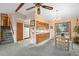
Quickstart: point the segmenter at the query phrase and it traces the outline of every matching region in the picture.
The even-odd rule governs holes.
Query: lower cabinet
[[[37,44],[49,39],[50,35],[49,33],[46,33],[42,34],[37,34],[36,37],[36,44]]]

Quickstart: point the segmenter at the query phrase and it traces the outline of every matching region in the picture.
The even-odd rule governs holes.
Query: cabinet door
[[[1,14],[1,19],[3,26],[10,26],[10,20],[8,16],[8,14]]]
[[[2,16],[3,24],[3,26],[7,26],[8,24],[8,17]]]
[[[41,28],[39,27],[49,29],[49,24],[42,22],[37,21],[36,24],[36,28]]]

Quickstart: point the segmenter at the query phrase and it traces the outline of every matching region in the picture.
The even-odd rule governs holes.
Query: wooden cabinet
[[[1,19],[3,26],[10,26],[10,20],[8,16],[8,14],[1,14]]]
[[[40,28],[41,27],[42,28],[49,29],[49,24],[47,23],[42,22],[38,21],[36,21],[36,29]]]
[[[37,34],[36,37],[36,44],[40,43],[48,39],[49,39],[50,33],[45,33],[41,34]]]
[[[49,39],[50,35],[50,33],[43,33],[39,34],[36,34],[36,44],[40,43],[48,39]],[[39,30],[40,28],[44,30],[48,30],[49,28],[49,24],[44,22],[36,21],[36,29]]]

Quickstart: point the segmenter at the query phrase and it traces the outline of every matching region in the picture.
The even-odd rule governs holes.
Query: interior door
[[[17,23],[17,41],[19,41],[23,40],[23,23]]]

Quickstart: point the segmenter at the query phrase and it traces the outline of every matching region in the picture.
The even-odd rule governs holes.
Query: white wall
[[[71,38],[73,38],[76,34],[74,32],[74,28],[76,25],[76,23],[77,17],[72,17],[65,20],[63,19],[55,19],[52,21],[51,22],[51,26],[53,26],[53,30],[52,34],[54,35],[51,36],[55,38],[55,24],[57,23],[70,22],[71,22]]]
[[[17,27],[17,22],[23,23],[23,22],[26,18],[27,17],[19,13],[13,13],[15,14],[11,14],[11,19],[12,17],[11,22],[12,20],[12,25],[14,32],[13,39],[14,37],[14,42],[17,42],[17,29],[16,25]]]

